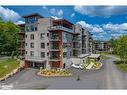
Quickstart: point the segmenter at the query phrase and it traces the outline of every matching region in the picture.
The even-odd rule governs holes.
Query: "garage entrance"
[[[46,68],[46,61],[43,62],[30,62],[28,63],[28,67],[38,69],[40,69],[41,66],[43,69]]]

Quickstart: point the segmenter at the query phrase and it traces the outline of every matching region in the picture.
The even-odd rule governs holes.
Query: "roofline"
[[[72,25],[75,25],[73,23],[65,19],[61,19],[63,18],[59,19],[55,19],[55,21],[63,20],[66,21]]]
[[[36,15],[40,16],[42,18],[44,17],[38,13],[31,13],[33,14],[29,14],[21,17],[25,18],[30,17]]]

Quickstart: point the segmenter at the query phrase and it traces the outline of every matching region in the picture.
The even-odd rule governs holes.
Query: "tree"
[[[125,35],[121,36],[117,39],[116,43],[117,41],[115,49],[116,50],[116,54],[119,55],[121,60],[125,63],[127,60],[127,36],[123,36]]]
[[[111,51],[112,49],[111,53],[114,54],[115,54],[116,50],[115,52],[115,48],[117,44],[117,43],[116,39],[112,38],[109,40],[109,44]]]
[[[0,17],[0,54],[11,55],[13,51],[17,51],[18,47],[18,33],[20,30],[18,26],[13,23],[9,21],[10,22],[4,22]]]

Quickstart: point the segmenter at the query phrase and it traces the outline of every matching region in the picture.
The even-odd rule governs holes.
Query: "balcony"
[[[73,32],[73,30],[65,27],[63,26],[50,26],[48,29],[49,31],[54,30],[61,30],[69,32]]]
[[[74,48],[73,46],[73,50],[78,50],[78,51],[82,48]]]
[[[75,42],[79,42],[80,40],[80,38],[78,37],[73,37],[73,40],[71,41]]]
[[[50,61],[60,61],[60,58],[59,57],[51,56],[50,59]]]
[[[49,50],[52,51],[59,51],[59,47],[57,46],[52,46],[52,48],[51,46]]]
[[[58,37],[50,37],[50,39],[48,40],[53,41],[61,41],[59,39],[59,35]]]
[[[25,60],[34,61],[35,62],[39,62],[46,61],[45,58],[41,58],[40,56],[25,56]]]
[[[73,49],[80,49],[81,48],[80,45],[75,45],[74,44]]]

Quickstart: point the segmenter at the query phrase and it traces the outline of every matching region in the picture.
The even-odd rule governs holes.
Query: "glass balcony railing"
[[[76,38],[73,38],[73,41],[80,41],[80,38],[76,37],[78,38],[74,37]]]
[[[51,26],[47,29],[52,30],[63,30],[69,32],[73,32],[73,29],[70,29],[63,26]]]
[[[51,48],[50,46],[50,51],[59,51],[59,47],[57,46],[52,46]]]
[[[59,41],[59,36],[57,37],[52,37],[51,35],[50,40],[55,41]]]
[[[50,61],[59,61],[59,57],[51,56],[50,59]]]

